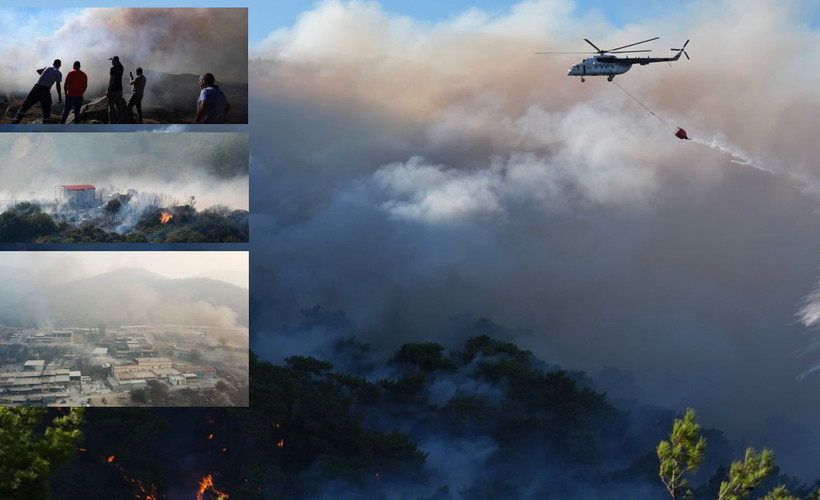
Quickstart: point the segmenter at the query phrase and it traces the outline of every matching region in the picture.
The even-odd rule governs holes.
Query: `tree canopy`
[[[79,428],[83,415],[83,408],[73,408],[59,412],[51,418],[53,412],[47,412],[45,408],[27,408],[0,408],[0,497],[12,500],[17,499],[26,500],[49,499],[48,480],[51,474],[67,462],[75,452],[77,443],[83,438]],[[48,418],[52,420],[42,429],[42,423]]]

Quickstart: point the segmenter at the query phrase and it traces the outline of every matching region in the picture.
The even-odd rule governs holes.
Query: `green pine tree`
[[[657,448],[657,452],[660,462],[660,477],[673,499],[677,500],[681,494],[686,497],[691,496],[692,492],[688,480],[685,476],[688,472],[695,473],[704,460],[705,456],[706,440],[700,434],[700,425],[696,422],[696,410],[689,408],[683,419],[675,419],[669,441],[661,441]]]

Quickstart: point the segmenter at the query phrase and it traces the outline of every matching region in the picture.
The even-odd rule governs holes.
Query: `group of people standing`
[[[36,70],[40,77],[18,110],[12,123],[16,124],[20,122],[30,107],[39,102],[43,112],[43,123],[50,123],[52,101],[50,88],[56,84],[58,103],[62,102],[61,85],[63,79],[60,71],[61,59],[55,59],[51,67],[41,68]],[[88,84],[87,74],[80,69],[82,64],[78,61],[74,61],[72,70],[67,73],[64,84],[66,100],[61,118],[60,123],[66,123],[69,113],[74,110],[74,124],[80,123],[80,111]],[[106,97],[108,102],[109,123],[119,123],[124,111],[122,107],[123,88],[122,79],[124,70],[118,56],[113,56],[110,60],[112,64]],[[144,93],[146,81],[142,68],[136,68],[137,77],[130,73],[130,84],[132,88],[132,93],[126,109],[133,117],[133,110],[136,106],[138,123],[143,123],[142,109],[141,104]]]
[[[51,87],[56,84],[58,103],[62,102],[61,85],[63,79],[60,71],[61,59],[55,59],[52,66],[36,70],[40,77],[18,110],[12,123],[16,124],[20,122],[30,107],[39,102],[43,112],[43,123],[50,123],[51,107],[52,103],[51,92]],[[78,61],[74,61],[72,70],[66,75],[64,86],[65,90],[66,100],[60,122],[65,123],[71,110],[74,110],[74,123],[78,124],[80,120],[80,112],[88,82],[87,74],[80,69],[82,64]],[[109,110],[109,123],[119,123],[123,111],[121,104],[123,89],[122,83],[123,67],[117,55],[109,58],[112,62],[108,87],[106,94]],[[146,81],[142,68],[136,68],[137,78],[130,73],[130,83],[133,87],[132,94],[127,107],[129,113],[133,114],[132,108],[136,107],[138,123],[142,123],[142,111],[141,104]]]
[[[129,84],[133,87],[130,99],[123,110],[123,77],[124,69],[117,55],[109,58],[112,64],[106,93],[109,123],[119,123],[126,112],[133,117],[133,111],[136,107],[136,123],[143,124],[142,102],[146,81],[142,67],[136,68],[136,77],[129,71]],[[12,123],[16,124],[20,122],[29,108],[39,102],[43,112],[43,123],[50,123],[51,108],[52,104],[51,87],[56,84],[58,103],[62,102],[61,83],[63,79],[60,71],[61,59],[55,59],[52,66],[41,68],[36,70],[40,77],[18,110]],[[199,78],[200,93],[197,102],[195,123],[222,123],[225,115],[232,109],[226,96],[215,82],[215,76],[210,73],[204,73]],[[66,76],[64,84],[66,99],[60,122],[66,123],[69,113],[74,110],[74,124],[80,123],[80,111],[88,84],[88,77],[81,69],[81,62],[75,61],[72,69]]]

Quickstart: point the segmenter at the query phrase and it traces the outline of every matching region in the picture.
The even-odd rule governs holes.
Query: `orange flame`
[[[213,434],[209,434],[208,438],[206,439],[211,440],[212,440],[214,436]]]
[[[214,485],[212,475],[208,474],[199,482],[199,490],[197,493],[197,500],[203,500],[206,491],[210,490],[221,499],[229,499],[229,494],[219,491]]]
[[[171,214],[163,211],[160,217],[160,222],[163,224],[167,224],[173,216]]]
[[[284,439],[280,439],[278,443],[277,442],[277,446],[281,448],[284,447]]]
[[[107,462],[111,463],[112,462],[114,461],[115,457],[115,455],[114,457],[113,455],[108,457]]]

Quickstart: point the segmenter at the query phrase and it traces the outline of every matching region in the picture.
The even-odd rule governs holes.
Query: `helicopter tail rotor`
[[[689,40],[688,39],[680,49],[674,48],[670,50],[676,51],[680,54],[681,52],[685,56],[687,60],[690,60],[690,58],[686,52],[685,49],[689,42]]]

